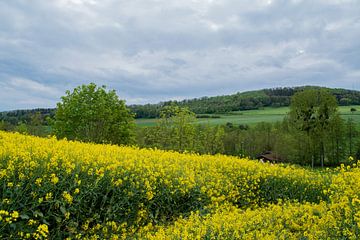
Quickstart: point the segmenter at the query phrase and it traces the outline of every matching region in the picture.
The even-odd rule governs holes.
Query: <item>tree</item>
[[[336,127],[336,124],[332,124],[335,120],[339,122],[337,107],[337,103],[335,97],[328,92],[321,89],[317,90],[313,89],[309,89],[296,93],[292,98],[290,108],[289,119],[294,128],[305,133],[307,138],[307,149],[305,157],[311,157],[311,165],[314,166],[316,159],[320,160],[321,166],[324,166],[325,156],[325,146],[327,135],[327,131],[329,131],[331,127]]]
[[[44,136],[46,135],[45,128],[43,125],[43,121],[42,118],[41,113],[37,111],[28,115],[30,119],[27,125],[28,129],[28,132],[32,135],[40,136]]]
[[[93,82],[88,85],[77,86],[72,92],[66,90],[66,96],[61,97],[62,102],[58,103],[53,124],[53,129],[56,136],[60,138],[65,138],[72,140],[78,140],[86,142],[121,144],[130,144],[134,142],[134,129],[135,125],[133,116],[127,108],[124,101],[119,99],[114,90],[107,91],[105,86],[97,87]]]
[[[29,130],[28,131],[28,126],[24,123],[23,122],[19,122],[18,124],[14,129],[14,131],[24,134],[28,134]]]
[[[3,120],[1,120],[0,123],[0,130],[7,131],[12,131],[14,128],[14,126],[8,122]]]
[[[208,122],[207,124],[201,124],[197,125],[195,131],[196,133],[194,137],[195,139],[195,145],[194,150],[199,153],[204,154],[211,154],[224,153],[224,138],[225,134],[224,127],[219,125],[215,126],[211,126]]]
[[[196,120],[195,114],[188,109],[176,106],[170,105],[171,106],[166,106],[161,110],[160,115],[161,117],[158,124],[160,132],[160,136],[163,146],[167,149],[172,149],[180,151],[188,150],[186,151],[192,151],[194,146],[194,138],[195,130],[194,123]]]

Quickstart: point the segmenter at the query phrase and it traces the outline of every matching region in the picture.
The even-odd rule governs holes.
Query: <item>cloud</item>
[[[8,83],[9,85],[10,86],[17,89],[21,89],[21,90],[33,92],[37,94],[49,94],[51,95],[57,92],[57,90],[40,83],[36,82],[32,80],[21,78],[11,78]]]
[[[35,0],[30,3],[18,0],[0,2],[0,16],[2,20],[0,27],[0,85],[4,92],[1,97],[0,110],[54,106],[67,89],[72,89],[78,85],[93,82],[116,89],[119,95],[130,103],[143,103],[167,100],[225,94],[266,87],[289,86],[308,84],[359,89],[360,53],[360,5],[358,1],[344,0],[271,0],[248,0],[244,1],[226,0],[217,1],[205,0],[132,0],[59,0],[49,1]]]

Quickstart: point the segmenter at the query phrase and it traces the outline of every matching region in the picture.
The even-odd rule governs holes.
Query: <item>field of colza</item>
[[[357,163],[336,169],[326,170],[312,170],[295,166],[275,165],[220,155],[214,156],[172,152],[157,150],[74,142],[52,138],[41,138],[0,131],[0,239],[359,239],[360,215],[360,169]]]

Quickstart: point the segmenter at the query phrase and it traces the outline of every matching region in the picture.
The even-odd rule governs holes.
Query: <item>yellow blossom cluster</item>
[[[333,238],[356,239],[358,232],[358,221],[360,217],[360,171],[357,164],[342,167],[334,170],[314,171],[300,167],[262,163],[248,159],[219,155],[183,154],[176,152],[131,147],[94,144],[27,136],[15,133],[0,132],[0,226],[2,238],[73,239],[220,239],[320,239]]]

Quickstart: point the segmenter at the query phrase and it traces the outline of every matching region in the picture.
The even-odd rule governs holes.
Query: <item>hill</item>
[[[130,109],[136,114],[136,118],[155,118],[159,116],[160,109],[164,106],[173,104],[184,107],[188,107],[189,109],[197,114],[215,114],[228,113],[234,111],[253,110],[265,107],[280,107],[289,106],[291,97],[297,92],[307,89],[325,89],[333,94],[336,98],[340,106],[355,105],[360,105],[360,91],[350,90],[338,88],[329,88],[314,86],[302,86],[304,87],[282,88],[263,89],[261,90],[251,91],[227,95],[211,97],[205,97],[179,101],[167,101],[156,104],[136,105],[129,105]]]

